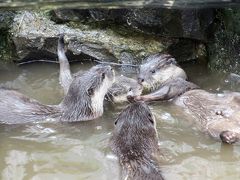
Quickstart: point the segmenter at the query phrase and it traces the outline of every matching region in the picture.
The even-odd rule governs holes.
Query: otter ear
[[[88,96],[92,96],[94,93],[94,92],[93,88],[89,88],[87,91]]]

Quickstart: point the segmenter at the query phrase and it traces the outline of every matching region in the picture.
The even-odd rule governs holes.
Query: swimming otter
[[[101,65],[96,65],[87,71],[82,75],[77,75],[72,79],[71,83],[67,82],[68,90],[65,89],[66,94],[63,100],[59,105],[44,105],[37,101],[29,98],[18,92],[14,90],[0,88],[0,122],[7,124],[15,124],[40,121],[48,119],[49,118],[53,118],[57,120],[70,122],[91,120],[97,118],[103,114],[103,103],[105,95],[114,82],[114,71],[111,66]],[[66,87],[64,77],[61,81],[63,86]]]
[[[135,102],[122,111],[115,122],[115,128],[112,136],[110,140],[110,146],[114,153],[118,156],[121,169],[121,175],[122,179],[137,180],[163,180],[161,173],[160,168],[155,157],[159,151],[155,120],[150,110],[147,105],[143,102]]]
[[[118,103],[127,102],[127,97],[128,95],[137,96],[141,94],[142,92],[142,86],[134,79],[122,75],[115,78],[115,82],[113,84],[111,88],[109,88],[108,92],[106,95],[106,100],[107,100],[114,103]],[[60,71],[59,78],[60,84],[63,88],[64,92],[64,94],[67,94],[68,90],[74,76],[78,75],[78,73],[72,75],[70,69],[69,62],[65,54],[64,47],[64,36],[60,35],[58,42],[58,56],[60,67]]]
[[[149,57],[146,63],[140,66],[140,73],[138,77],[140,82],[148,89],[158,89],[158,90],[146,95],[135,97],[135,100],[142,101],[167,100],[172,99],[175,104],[182,107],[184,111],[192,116],[198,127],[201,131],[208,133],[212,137],[220,139],[224,142],[231,144],[240,140],[240,93],[234,92],[219,94],[210,93],[204,90],[199,89],[199,87],[190,82],[186,81],[187,77],[183,69],[177,66],[175,59],[168,55],[154,55]]]

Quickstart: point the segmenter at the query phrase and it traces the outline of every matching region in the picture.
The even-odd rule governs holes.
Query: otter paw
[[[222,142],[226,143],[231,144],[235,143],[237,140],[236,134],[234,132],[228,131],[222,131],[220,134],[220,138],[222,141]]]

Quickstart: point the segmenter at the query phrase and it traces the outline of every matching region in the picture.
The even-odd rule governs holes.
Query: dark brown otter
[[[158,141],[155,121],[153,116],[150,110],[147,105],[143,102],[136,102],[131,104],[125,109],[121,112],[117,119],[115,123],[115,128],[112,136],[110,140],[110,145],[113,151],[118,157],[121,168],[121,175],[122,179],[137,180],[163,180],[158,162],[157,163],[156,157],[159,152]]]
[[[103,114],[103,103],[105,95],[114,82],[114,72],[111,66],[99,65],[93,67],[87,71],[82,75],[78,75],[73,78],[70,84],[67,78],[66,67],[62,68],[60,73],[65,74],[63,79],[59,79],[65,89],[66,94],[62,102],[58,105],[52,106],[48,105],[44,105],[37,101],[33,99],[31,99],[16,91],[2,88],[0,90],[0,122],[8,124],[17,124],[21,123],[34,122],[53,118],[57,120],[70,122],[91,120],[97,118]],[[64,55],[64,53],[60,49],[60,54]],[[64,60],[64,56],[61,56],[63,60]]]
[[[186,81],[185,71],[176,65],[176,61],[169,55],[155,55],[149,57],[147,62],[140,67],[139,81],[146,87],[149,89],[159,89],[146,95],[135,97],[135,100],[151,101],[158,100],[166,100],[173,99],[174,104],[181,106],[186,113],[190,114],[200,130],[207,133],[212,137],[220,139],[224,142],[231,144],[239,141],[240,137],[240,93],[234,92],[219,94],[210,93],[204,90],[199,89],[196,85],[190,82]]]

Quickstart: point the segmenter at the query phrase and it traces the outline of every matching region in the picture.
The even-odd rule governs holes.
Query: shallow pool
[[[10,179],[17,180],[23,179],[46,180],[60,179],[67,180],[84,179],[97,180],[118,179],[119,175],[118,161],[111,151],[108,146],[108,141],[112,131],[115,118],[125,105],[113,105],[106,102],[104,115],[99,119],[87,122],[67,124],[55,123],[40,123],[21,125],[0,125],[0,160],[1,179],[6,180]],[[149,104],[156,118],[160,147],[162,151],[161,163],[162,171],[166,179],[174,180],[189,179],[193,180],[198,179],[214,179],[218,180],[223,179],[240,179],[240,146],[235,146],[223,145],[198,131],[194,127],[182,114],[180,110],[170,102],[158,103]],[[16,89],[29,96],[47,104],[58,104],[63,97],[63,93],[58,83],[58,64],[51,64],[35,63],[19,67],[11,66],[0,69],[0,80],[1,86],[5,86]],[[229,81],[226,74],[208,72],[204,66],[193,64],[183,65],[190,79],[204,89],[214,92],[221,92],[224,90],[240,91],[239,85]],[[75,63],[71,65],[74,72],[87,69],[93,65],[92,63],[85,64]]]

